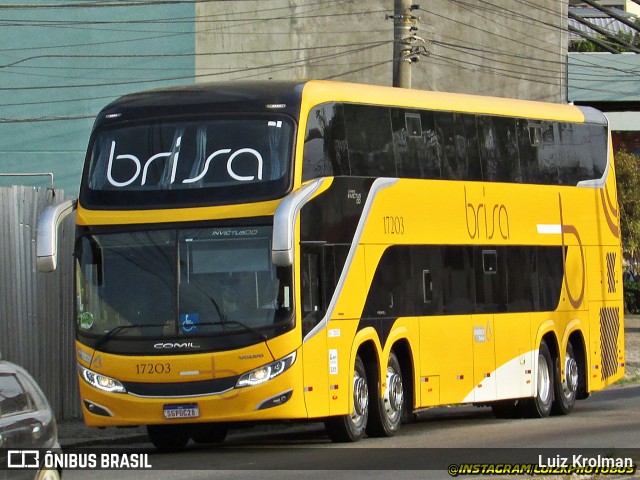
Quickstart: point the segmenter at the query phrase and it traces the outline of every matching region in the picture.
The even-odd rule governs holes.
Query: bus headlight
[[[257,385],[261,384],[276,377],[291,367],[295,361],[296,357],[296,352],[294,352],[289,355],[271,363],[258,368],[241,375],[236,384],[236,388]]]
[[[126,393],[126,389],[124,387],[118,380],[99,374],[88,369],[79,364],[78,365],[78,370],[82,378],[88,383],[96,388],[107,392],[120,393]]]

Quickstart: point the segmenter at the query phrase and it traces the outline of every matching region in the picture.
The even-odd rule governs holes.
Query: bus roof
[[[328,102],[343,102],[392,106],[420,109],[462,112],[537,119],[607,124],[606,117],[597,110],[587,107],[497,97],[419,90],[373,85],[320,80],[303,81],[260,81],[225,83],[204,83],[151,90],[125,95],[105,107],[98,116],[97,123],[107,122],[111,119],[119,120],[169,115],[175,115],[179,107],[189,107],[189,113],[202,114],[221,112],[231,113],[280,111],[298,118],[301,106],[305,111],[318,104]]]
[[[356,103],[373,103],[383,105],[434,110],[487,114],[492,115],[550,120],[581,122],[587,121],[591,123],[606,124],[606,117],[600,112],[592,108],[563,104],[467,94],[397,88],[391,87],[318,80],[312,80],[305,85],[304,98],[314,104],[330,101],[338,101]]]

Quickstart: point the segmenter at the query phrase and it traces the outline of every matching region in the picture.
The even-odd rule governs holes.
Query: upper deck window
[[[607,129],[605,124],[553,121],[471,113],[344,103],[326,103],[314,107],[309,113],[303,156],[302,181],[318,177],[340,175],[370,177],[387,177],[562,185],[576,185],[583,181],[601,179],[606,169],[607,161]]]
[[[285,194],[289,186],[293,125],[287,117],[276,116],[252,118],[233,117],[190,121],[159,121],[131,124],[121,124],[112,128],[98,129],[89,148],[88,167],[81,195],[82,204],[96,208],[124,207],[133,209],[137,206],[169,208],[180,206],[237,203],[277,198]]]

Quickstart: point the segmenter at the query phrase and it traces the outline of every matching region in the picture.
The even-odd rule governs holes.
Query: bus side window
[[[604,174],[608,160],[607,154],[608,148],[607,127],[600,125],[588,125],[588,136],[590,140],[590,150],[592,158],[593,172],[593,178],[600,179]]]
[[[498,117],[494,121],[498,143],[498,148],[500,152],[498,166],[498,181],[517,183],[523,182],[519,154],[515,120],[511,118],[502,118]]]
[[[422,127],[419,113],[415,113],[399,108],[390,108],[393,145],[393,149],[396,168],[399,177],[408,178],[420,178],[420,153],[423,142]]]
[[[416,281],[415,303],[417,308],[416,315],[435,315],[442,314],[443,309],[442,302],[442,247],[438,246],[413,246],[411,249],[411,254],[413,276]]]
[[[537,247],[537,264],[539,287],[539,311],[554,311],[558,305],[562,288],[564,273],[563,259],[564,253],[562,247],[542,247]]]
[[[411,252],[409,247],[403,246],[392,246],[385,251],[380,260],[373,276],[362,316],[366,318],[387,317],[394,317],[414,315],[414,295],[412,295]]]
[[[532,275],[533,273],[532,257],[530,247],[509,247],[507,250],[507,270],[508,308],[508,312],[529,312],[534,311],[534,294],[537,298],[537,280],[534,288]]]
[[[350,245],[303,244],[301,255],[301,280],[303,328],[303,335],[307,334],[324,316],[334,294],[348,255]]]
[[[541,141],[541,126],[539,122],[534,122],[519,118],[516,122],[516,130],[523,182],[535,184],[542,183],[538,161],[538,154]]]
[[[476,307],[475,311],[478,313],[490,313],[505,312],[507,309],[507,298],[505,256],[505,252],[503,247],[497,248],[488,248],[476,247],[474,250],[475,261],[476,297]]]
[[[443,312],[446,314],[468,314],[474,312],[475,302],[475,287],[473,253],[472,247],[462,246],[445,246],[443,249],[443,269],[442,273],[443,287]]]
[[[454,123],[454,118],[455,114],[448,112],[435,112],[434,114],[437,138],[442,150],[442,166],[441,170],[443,179],[462,179],[462,175],[461,170],[464,170],[464,163],[467,159],[458,159],[458,149],[456,143],[457,138]],[[459,166],[458,162],[462,163]]]
[[[305,138],[303,158],[302,179],[304,181],[319,177],[349,175],[350,171],[347,152],[342,103],[326,103],[314,107],[309,113]]]
[[[560,159],[558,167],[560,180],[560,183],[566,185],[575,185],[582,180],[585,180],[593,177],[593,165],[588,151],[582,152],[581,145],[588,144],[588,138],[580,140],[580,131],[577,124],[567,123],[559,123],[559,139]]]
[[[557,130],[558,125],[557,122],[542,122],[542,145],[538,152],[538,160],[541,177],[541,183],[555,185],[560,183],[559,178],[558,164],[560,153]]]
[[[356,176],[370,176],[397,177],[396,165],[394,155],[390,112],[390,108],[348,104],[343,104],[351,175]]]
[[[322,310],[321,300],[320,261],[320,255],[316,252],[303,252],[301,254],[301,287],[302,301],[303,317],[313,313]]]
[[[482,181],[482,168],[480,154],[479,136],[476,121],[476,115],[468,114],[461,114],[463,133],[466,144],[467,166],[468,169],[467,174],[467,180]]]
[[[334,294],[348,254],[350,245],[327,245],[323,248],[324,252],[323,272],[321,276],[323,280],[323,295],[325,308],[329,305]]]

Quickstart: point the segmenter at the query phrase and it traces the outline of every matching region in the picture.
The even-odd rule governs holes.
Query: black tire
[[[572,411],[575,405],[579,383],[579,369],[572,344],[569,341],[565,354],[564,369],[560,368],[560,360],[558,357],[555,362],[554,389],[554,400],[552,408],[552,413],[556,415],[567,415]],[[562,374],[562,370],[564,370],[564,375]]]
[[[147,432],[151,442],[158,450],[167,451],[171,451],[182,450],[187,444],[190,438],[188,425],[147,425]]]
[[[228,433],[228,429],[225,425],[213,423],[205,423],[201,424],[194,424],[191,429],[191,437],[195,443],[201,444],[220,443],[224,441]]]
[[[325,428],[331,440],[336,443],[355,442],[361,439],[366,431],[369,415],[369,388],[366,371],[360,356],[357,356],[355,362],[354,369],[353,392],[351,410],[350,414],[332,417],[325,420]]]
[[[554,393],[554,368],[549,349],[544,339],[539,347],[538,362],[538,366],[536,374],[537,390],[536,396],[527,400],[523,405],[524,411],[524,415],[531,418],[544,418],[549,416],[552,408]]]
[[[389,437],[395,435],[401,426],[401,422],[405,408],[405,402],[402,372],[397,358],[393,351],[391,352],[387,366],[385,376],[385,388],[380,396],[381,387],[378,383],[377,388],[370,388],[370,398],[372,399],[370,411],[370,416],[367,428],[367,434],[372,437]]]

